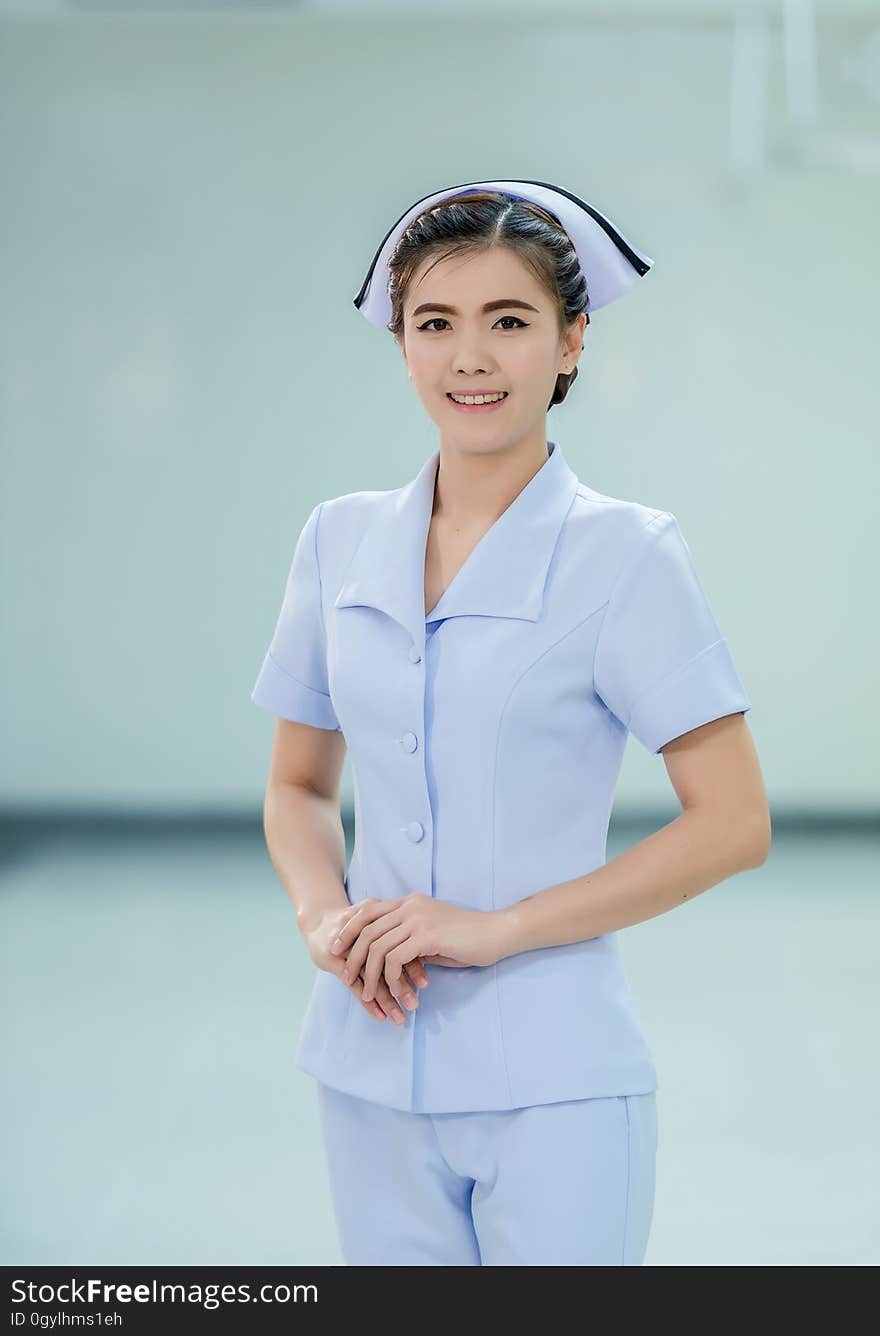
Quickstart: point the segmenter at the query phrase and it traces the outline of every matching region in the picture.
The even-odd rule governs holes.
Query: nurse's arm
[[[751,732],[742,712],[709,722],[665,744],[661,755],[683,811],[674,820],[599,868],[583,876],[543,889],[505,909],[490,911],[498,915],[499,959],[522,951],[588,939],[642,922],[688,902],[704,891],[739,872],[760,866],[768,856],[771,840],[771,822],[763,779]]]
[[[348,906],[349,902],[344,883],[346,850],[340,807],[340,780],[347,747],[342,731],[319,728],[277,716],[263,808],[263,827],[270,859],[296,911],[299,927],[305,932],[316,926],[327,910]]]

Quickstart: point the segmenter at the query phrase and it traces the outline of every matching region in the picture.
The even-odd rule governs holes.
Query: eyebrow
[[[516,308],[540,313],[536,307],[520,299],[499,299],[485,303],[480,310],[485,314],[498,309]],[[412,319],[423,313],[430,311],[453,315],[460,315],[459,311],[452,306],[438,303],[424,303],[415,308],[411,314]]]

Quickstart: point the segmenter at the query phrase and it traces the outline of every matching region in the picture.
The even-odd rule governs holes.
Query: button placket
[[[407,839],[414,843],[418,843],[424,838],[425,830],[423,824],[418,821],[413,821],[400,828]],[[417,750],[419,743],[417,735],[412,731],[407,731],[400,737],[399,742],[405,752],[412,754]],[[416,665],[422,662],[422,655],[416,645],[412,644],[409,648],[408,653],[409,661]]]

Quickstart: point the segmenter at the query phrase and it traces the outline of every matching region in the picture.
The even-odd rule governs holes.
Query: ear
[[[583,337],[586,326],[589,322],[589,315],[585,312],[581,312],[566,332],[563,343],[563,350],[560,361],[560,373],[570,374],[578,362],[583,346]]]

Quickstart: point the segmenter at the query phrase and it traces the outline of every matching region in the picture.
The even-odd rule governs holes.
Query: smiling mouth
[[[478,399],[480,403],[475,406],[483,406],[487,401],[491,404],[504,402],[509,395],[507,391],[486,391],[488,392],[460,393],[456,398],[451,391],[446,393],[446,397],[456,404],[467,406],[473,406]],[[466,403],[470,400],[471,404]]]

